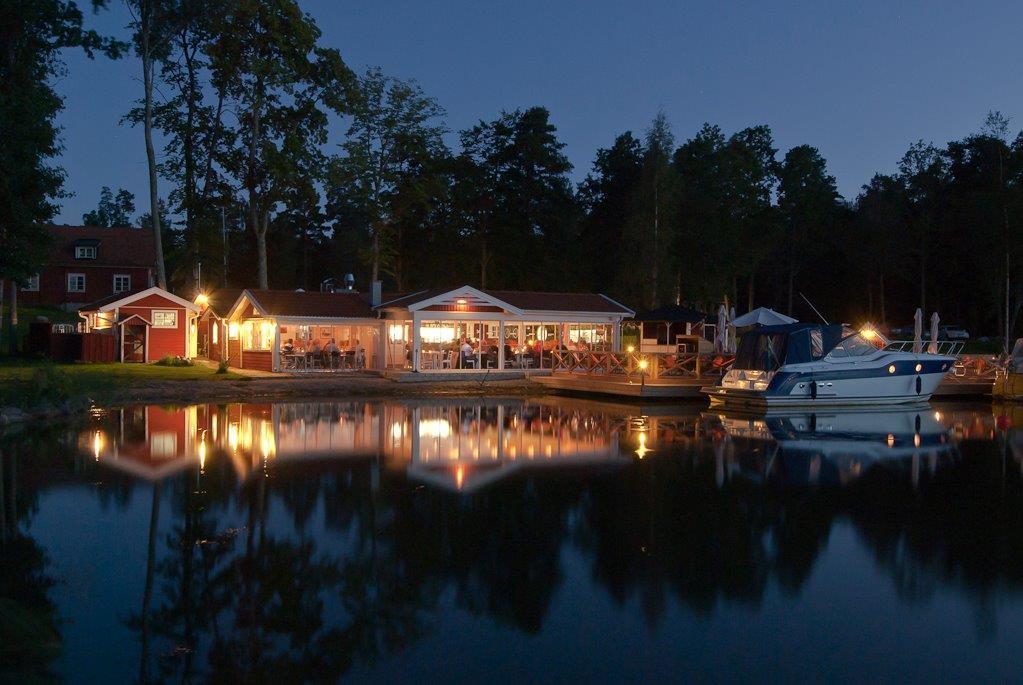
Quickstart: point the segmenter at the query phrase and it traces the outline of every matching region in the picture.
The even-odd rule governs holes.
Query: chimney
[[[380,305],[382,300],[382,283],[379,279],[372,282],[371,291],[371,305],[375,307]]]

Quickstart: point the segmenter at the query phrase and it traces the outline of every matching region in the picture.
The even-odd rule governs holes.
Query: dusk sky
[[[644,2],[568,2],[521,0],[511,2],[333,1],[302,2],[318,21],[325,45],[338,48],[353,70],[376,64],[390,75],[414,79],[447,110],[446,123],[453,132],[511,109],[542,105],[549,109],[578,181],[588,172],[597,148],[609,146],[616,135],[629,129],[641,135],[660,107],[665,109],[678,142],[692,136],[705,120],[720,125],[727,134],[759,122],[771,126],[780,155],[794,145],[808,143],[821,149],[844,197],[851,199],[875,171],[891,172],[910,143],[920,138],[940,144],[978,130],[989,110],[998,109],[1010,118],[1013,136],[1023,126],[1023,76],[1019,32],[1023,25],[1023,3],[1011,2]],[[119,120],[141,93],[138,59],[89,61],[76,52],[68,56],[69,75],[56,86],[67,102],[61,118],[69,192],[58,221],[79,224],[83,212],[95,206],[100,186],[123,187],[135,193],[140,212],[146,209],[146,164],[141,130],[119,125]],[[111,9],[88,19],[90,27],[123,35],[128,15],[116,0]]]

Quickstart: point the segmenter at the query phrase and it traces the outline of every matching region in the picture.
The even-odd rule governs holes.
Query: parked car
[[[939,338],[941,339],[955,341],[968,341],[970,337],[969,333],[961,327],[949,325],[939,327]]]

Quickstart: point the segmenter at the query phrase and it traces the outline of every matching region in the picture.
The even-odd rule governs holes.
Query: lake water
[[[635,407],[555,397],[538,401],[462,400],[142,406],[95,411],[73,423],[42,426],[0,439],[0,678],[20,682],[36,677],[78,682],[261,682],[330,681],[579,682],[798,680],[1017,680],[1023,669],[1023,443],[1022,410],[937,405],[926,410],[769,416],[728,415],[694,406]]]

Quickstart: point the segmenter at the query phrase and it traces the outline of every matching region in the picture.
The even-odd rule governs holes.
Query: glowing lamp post
[[[649,362],[645,357],[639,360],[638,366],[640,370],[641,380],[641,386],[645,386],[645,373],[648,367]]]

